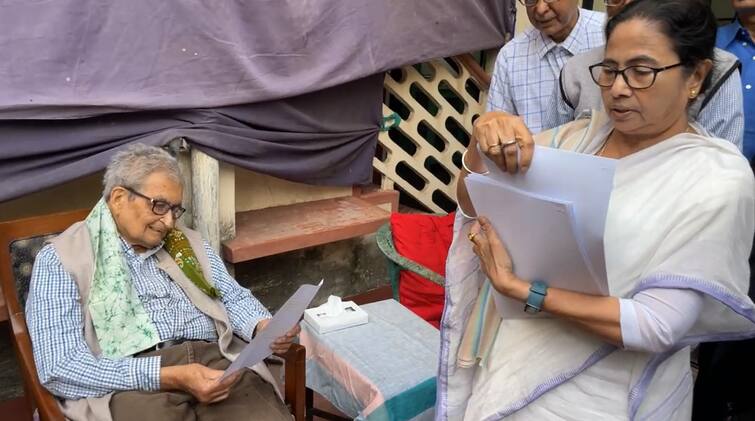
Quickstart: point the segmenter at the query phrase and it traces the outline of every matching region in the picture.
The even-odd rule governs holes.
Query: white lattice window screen
[[[471,134],[473,121],[484,111],[486,91],[482,90],[466,69],[453,58],[435,60],[418,66],[409,66],[386,74],[385,82],[386,100],[383,106],[384,116],[393,113],[403,114],[400,126],[379,134],[379,148],[373,163],[374,168],[382,175],[382,187],[389,189],[396,187],[434,212],[443,213],[455,209],[456,185],[462,155]],[[386,104],[395,104],[397,100],[403,106],[401,110],[389,108]]]

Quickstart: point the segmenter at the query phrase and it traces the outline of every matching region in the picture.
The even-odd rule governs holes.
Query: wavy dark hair
[[[675,51],[688,74],[692,73],[697,65],[704,60],[714,61],[714,55],[717,27],[716,19],[711,9],[709,0],[634,0],[607,22],[605,31],[607,41],[617,26],[623,22],[635,19],[641,19],[657,24],[661,31],[671,42]],[[702,93],[706,90],[710,84],[711,76],[710,71],[702,86]]]

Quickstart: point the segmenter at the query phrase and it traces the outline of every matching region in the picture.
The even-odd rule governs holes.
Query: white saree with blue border
[[[690,347],[701,342],[755,338],[755,308],[746,293],[749,285],[749,258],[755,226],[755,180],[746,160],[730,142],[709,137],[703,128],[693,125],[697,132],[677,135],[618,161],[605,229],[604,242],[610,295],[626,298],[650,288],[694,289],[705,295],[703,310],[691,330],[668,351],[660,354],[620,350],[569,322],[554,318],[541,319],[497,320],[489,346],[478,364],[461,364],[460,345],[473,329],[479,336],[480,326],[467,328],[473,313],[482,307],[477,301],[486,282],[466,235],[473,222],[458,213],[447,264],[446,305],[441,326],[441,350],[438,379],[437,420],[594,420],[684,420],[690,418],[693,380],[690,365]],[[575,122],[535,136],[536,143],[594,155],[613,128],[602,113],[593,113],[592,119]]]

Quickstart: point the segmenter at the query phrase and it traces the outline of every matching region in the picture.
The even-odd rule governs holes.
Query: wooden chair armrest
[[[64,421],[65,419],[58,405],[56,398],[40,384],[36,370],[32,350],[32,346],[25,320],[23,313],[19,312],[10,315],[9,319],[11,326],[14,338],[13,342],[16,355],[20,365],[23,378],[27,386],[26,390],[31,391],[33,399],[37,406],[39,413],[40,419],[44,421]]]
[[[285,363],[284,386],[284,393],[285,401],[294,417],[295,421],[304,421],[306,416],[305,398],[306,372],[306,350],[304,346],[297,344],[292,344],[287,353],[278,356],[283,358]]]

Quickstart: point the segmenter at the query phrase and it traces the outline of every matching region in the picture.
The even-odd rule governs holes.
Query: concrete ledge
[[[236,238],[222,243],[222,255],[229,263],[238,263],[262,257],[319,245],[355,237],[375,232],[377,228],[389,220],[390,212],[364,199],[355,197],[343,197],[249,211],[236,214]]]
[[[379,206],[385,210],[392,212],[398,212],[399,200],[399,192],[395,190],[373,190],[371,191],[361,191],[357,197],[374,205]]]

